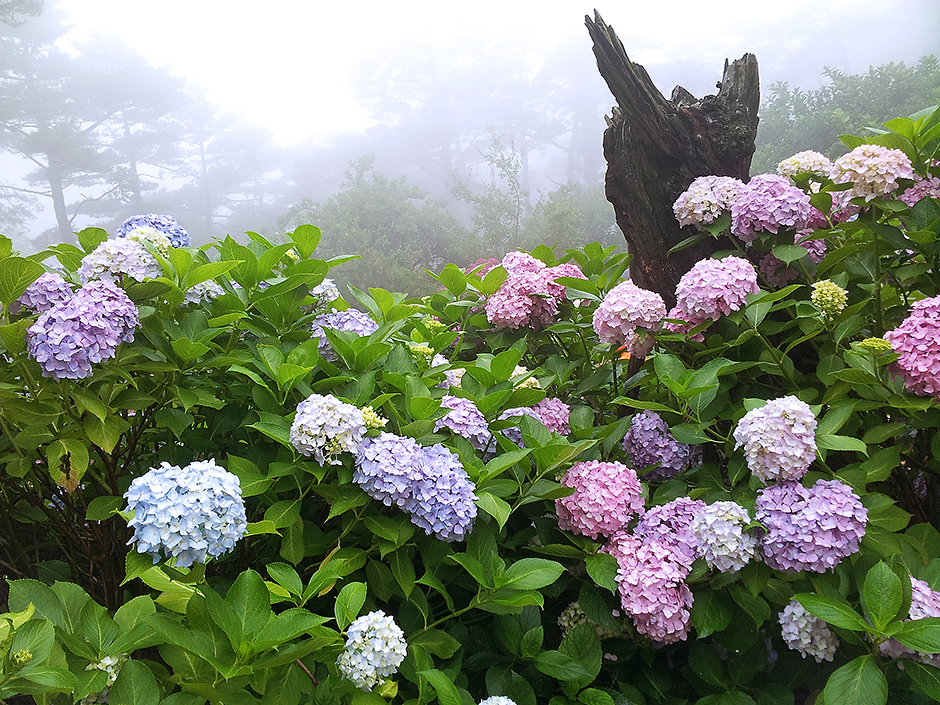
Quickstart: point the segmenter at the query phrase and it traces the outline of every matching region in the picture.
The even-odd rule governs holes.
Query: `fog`
[[[26,253],[72,237],[70,233],[92,225],[112,230],[131,214],[155,212],[173,214],[198,243],[252,229],[273,238],[305,218],[339,223],[342,198],[369,185],[373,209],[377,186],[408,201],[426,217],[449,218],[472,237],[490,236],[478,255],[495,255],[490,246],[523,244],[527,226],[533,237],[554,237],[561,197],[576,193],[586,232],[572,236],[572,245],[598,233],[616,243],[612,212],[604,213],[602,135],[613,100],[596,67],[583,17],[595,7],[569,2],[476,3],[457,12],[440,3],[349,3],[326,9],[319,3],[164,2],[151,4],[78,0],[41,4],[31,0],[0,0],[3,72],[0,76],[0,230]],[[750,52],[757,55],[765,100],[780,82],[809,91],[827,85],[823,67],[854,75],[892,62],[914,67],[923,56],[940,54],[940,3],[936,0],[795,2],[769,5],[728,0],[722,2],[614,3],[596,8],[617,32],[632,60],[644,65],[665,96],[679,83],[698,97],[715,91],[724,60]],[[439,255],[474,259],[472,246]],[[337,225],[329,236],[341,240],[351,227]],[[507,226],[518,239],[496,232]]]

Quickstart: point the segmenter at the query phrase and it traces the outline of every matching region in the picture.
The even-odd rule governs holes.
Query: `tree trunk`
[[[631,61],[612,28],[595,12],[595,19],[585,16],[599,70],[618,103],[602,140],[607,161],[606,193],[615,210],[616,220],[634,257],[630,269],[631,279],[638,285],[661,294],[670,307],[675,303],[675,284],[693,264],[722,246],[711,237],[692,247],[667,256],[671,248],[695,232],[690,228],[680,228],[671,207],[695,177],[713,174],[747,180],[757,132],[759,97],[757,57],[749,53],[730,64],[726,61],[718,93],[697,100],[680,85],[675,88],[669,101],[656,89],[644,67]]]

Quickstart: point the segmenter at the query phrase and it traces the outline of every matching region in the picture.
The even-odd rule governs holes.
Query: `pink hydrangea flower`
[[[810,205],[809,196],[800,189],[792,185],[789,179],[780,175],[765,174],[754,176],[731,206],[732,223],[731,232],[744,242],[749,244],[762,232],[777,233],[780,227],[804,228],[810,217]]]
[[[747,412],[734,430],[735,449],[743,446],[748,466],[752,473],[764,482],[797,480],[803,477],[816,456],[815,434],[817,423],[813,412],[806,403],[791,395],[769,401],[765,405]]]
[[[716,176],[704,176],[694,179],[686,191],[682,193],[673,205],[673,211],[680,225],[699,225],[712,223],[725,211],[730,210],[732,204],[737,198],[744,186],[743,182],[732,177]]]
[[[776,289],[782,288],[799,276],[797,272],[789,267],[781,260],[771,253],[768,253],[761,258],[758,264],[761,274],[764,276],[771,288]]]
[[[593,327],[601,342],[613,345],[623,345],[638,327],[653,330],[658,329],[667,312],[665,304],[661,296],[657,293],[640,288],[630,281],[624,281],[611,289],[606,295],[593,314]]]
[[[547,397],[532,407],[541,422],[548,430],[562,435],[566,435],[570,432],[569,427],[569,423],[570,409],[569,405],[557,398]]]
[[[885,333],[883,337],[890,342],[893,350],[900,355],[898,360],[891,365],[891,370],[904,378],[907,388],[915,394],[940,398],[940,296],[920,300],[912,305],[910,315],[896,328]]]
[[[759,292],[756,269],[746,260],[732,255],[721,260],[707,259],[697,262],[680,280],[676,290],[678,317],[688,321],[694,326],[709,319],[716,320],[723,314],[727,315],[740,309],[746,301],[746,295]]]
[[[854,186],[848,192],[852,198],[861,196],[867,201],[890,194],[898,188],[898,179],[914,179],[913,166],[905,153],[897,149],[889,149],[880,145],[862,144],[834,162],[830,175],[835,183],[850,183]]]
[[[782,638],[789,648],[800,653],[804,659],[808,656],[812,656],[818,664],[824,661],[832,661],[839,643],[839,639],[829,628],[827,623],[811,614],[796,601],[792,600],[778,616],[778,620],[781,625]]]
[[[560,277],[584,277],[577,265],[568,263],[549,268],[541,261],[524,252],[510,252],[503,258],[502,265],[507,271],[508,275],[498,291],[487,298],[485,308],[488,320],[494,327],[515,329],[523,327],[539,328],[551,323],[557,314],[559,301],[566,296],[566,288],[553,280]]]
[[[688,566],[697,556],[697,543],[691,528],[696,516],[708,506],[704,501],[681,497],[664,504],[651,508],[642,515],[633,534],[644,542],[657,541],[666,544],[686,556]]]
[[[927,198],[940,199],[940,179],[936,176],[921,177],[915,174],[915,183],[901,194],[900,199],[909,206],[913,206],[923,198]]]
[[[643,495],[641,485],[635,472],[624,464],[616,462],[586,461],[574,464],[566,473],[560,482],[563,486],[574,488],[574,494],[555,500],[560,528],[595,539],[600,535],[608,536],[624,529],[635,515],[643,510]]]
[[[814,230],[801,230],[796,233],[794,239],[794,244],[808,249],[808,256],[814,263],[819,264],[825,257],[827,250],[826,240],[823,238],[812,238]]]

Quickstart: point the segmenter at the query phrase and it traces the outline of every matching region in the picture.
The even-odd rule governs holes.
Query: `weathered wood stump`
[[[671,308],[677,282],[694,263],[722,246],[711,237],[691,248],[666,256],[670,249],[694,232],[680,227],[673,214],[672,205],[695,177],[712,174],[747,180],[757,132],[759,97],[758,65],[755,55],[747,54],[730,64],[726,60],[718,94],[697,99],[679,85],[674,89],[670,100],[665,98],[654,85],[644,67],[631,61],[618,37],[595,10],[595,19],[585,16],[598,66],[617,103],[602,142],[608,165],[606,176],[606,197],[614,205],[616,220],[634,257],[630,270],[631,279],[639,286],[658,292]]]

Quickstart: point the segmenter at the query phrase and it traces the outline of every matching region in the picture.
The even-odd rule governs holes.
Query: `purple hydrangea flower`
[[[689,565],[697,556],[697,542],[691,528],[695,517],[708,506],[704,501],[681,497],[664,504],[651,508],[642,515],[633,534],[644,542],[655,541],[666,544],[685,555]]]
[[[135,513],[127,524],[134,529],[134,536],[128,543],[136,543],[138,552],[151,555],[155,564],[163,557],[175,559],[176,568],[188,568],[195,562],[204,563],[208,556],[217,557],[232,550],[236,542],[245,534],[247,526],[245,510],[238,477],[211,461],[195,461],[184,468],[164,463],[132,481],[125,495],[128,510]]]
[[[139,324],[138,309],[122,290],[109,281],[96,281],[85,285],[71,297],[45,311],[27,331],[27,348],[29,355],[39,363],[44,377],[80,379],[92,375],[91,365],[113,357],[120,343],[134,341],[134,331]]]
[[[575,493],[555,500],[560,528],[595,539],[599,534],[609,536],[624,529],[633,517],[643,510],[643,492],[636,474],[632,469],[621,463],[615,462],[587,461],[574,464],[562,478],[561,484],[575,489]]]
[[[625,281],[612,288],[605,296],[593,314],[593,327],[601,342],[613,345],[622,345],[633,338],[637,328],[657,330],[668,311],[660,294],[640,288],[630,281]]]
[[[19,305],[36,313],[42,313],[56,305],[72,297],[73,293],[72,288],[58,273],[44,272],[31,284],[27,288],[17,301]]]
[[[903,151],[872,144],[863,144],[836,160],[829,175],[835,183],[852,183],[852,188],[846,192],[850,198],[862,197],[867,201],[890,194],[898,188],[898,179],[914,179],[914,174],[911,161]]]
[[[736,572],[745,566],[756,553],[757,538],[744,530],[750,522],[750,517],[745,508],[732,501],[718,501],[697,511],[693,518],[691,530],[695,537],[698,551],[710,567],[725,572]]]
[[[767,253],[759,260],[758,267],[761,273],[765,278],[772,289],[778,289],[782,288],[795,279],[799,277],[798,272],[790,268],[781,260],[771,253]]]
[[[756,502],[756,519],[767,528],[760,547],[765,564],[772,568],[792,573],[801,571],[822,572],[837,565],[842,559],[856,552],[865,533],[867,510],[849,487],[837,480],[819,480],[810,490],[795,481],[770,486],[759,490]]]
[[[319,339],[318,350],[323,358],[330,361],[337,361],[339,357],[332,347],[324,331],[328,329],[354,333],[365,338],[378,330],[378,324],[366,313],[351,308],[341,311],[335,310],[322,313],[315,318],[311,325],[312,337]]]
[[[172,216],[166,215],[150,214],[133,216],[125,220],[115,233],[117,237],[122,238],[135,229],[142,227],[152,228],[166,235],[173,247],[185,247],[191,244],[190,235]]]
[[[725,211],[729,211],[745,185],[740,180],[730,177],[712,175],[695,178],[686,191],[682,193],[673,205],[673,211],[680,225],[703,225],[712,223]]]
[[[769,401],[764,406],[750,410],[739,422],[734,432],[735,450],[743,445],[748,466],[752,473],[764,482],[800,480],[816,457],[815,433],[817,422],[808,404],[791,395]]]
[[[800,230],[795,235],[794,240],[794,244],[808,249],[808,256],[814,263],[819,264],[825,257],[827,250],[827,246],[825,238],[813,238],[814,230]]]
[[[447,542],[462,540],[471,529],[477,513],[475,487],[457,455],[442,445],[438,444],[420,450],[413,458],[415,477],[410,499],[406,502],[403,508],[410,513],[412,522],[427,533]]]
[[[361,442],[356,457],[356,469],[352,478],[365,492],[375,499],[381,501],[387,506],[395,505],[402,508],[411,500],[412,488],[416,481],[414,462],[415,457],[422,449],[413,439],[383,432],[379,436],[366,438]]]
[[[434,430],[437,431],[445,427],[455,433],[468,439],[476,450],[484,450],[491,441],[492,436],[485,418],[476,406],[472,400],[451,395],[444,395],[441,400],[443,408],[450,409],[446,414],[435,422]]]
[[[908,615],[909,619],[920,619],[940,617],[940,592],[932,591],[927,582],[911,577],[912,590],[911,605]],[[895,639],[890,639],[879,645],[879,652],[884,656],[891,658],[906,658],[915,660],[928,665],[940,668],[940,654],[932,654],[915,651],[903,645]]]
[[[914,185],[905,190],[898,198],[911,207],[924,198],[931,198],[940,200],[940,177],[930,175],[923,177],[915,174],[915,181]]]
[[[776,233],[780,227],[789,227],[800,228],[805,227],[810,216],[810,205],[809,196],[791,183],[789,179],[780,175],[764,174],[753,177],[731,206],[732,227],[731,232],[744,242],[749,243],[756,239],[760,231]]]
[[[681,277],[676,289],[677,313],[684,314],[678,317],[688,321],[694,326],[710,319],[717,320],[722,314],[726,315],[738,310],[745,304],[747,294],[758,293],[757,274],[752,264],[744,259],[732,255],[720,260],[705,259],[698,262],[685,274]],[[669,318],[675,317],[670,313]]]
[[[546,397],[532,407],[538,415],[538,417],[542,423],[549,431],[563,435],[567,435],[570,431],[569,424],[570,409],[569,405],[559,399],[550,397]]]
[[[521,421],[521,415],[529,416],[541,421],[540,415],[534,407],[518,407],[504,410],[500,415],[498,420],[504,420],[516,417]],[[522,433],[518,426],[511,426],[502,430],[501,433],[518,446],[522,446],[523,442]]]
[[[667,425],[655,411],[645,410],[634,416],[622,442],[624,450],[630,457],[632,466],[639,469],[655,466],[644,474],[644,479],[652,481],[662,481],[670,478],[689,466],[694,456],[696,447],[678,442],[671,434]]]
[[[790,649],[798,651],[804,658],[811,656],[820,664],[823,660],[832,662],[839,643],[839,638],[829,630],[827,623],[811,614],[796,601],[791,601],[778,616],[778,620],[782,628],[782,638]]]
[[[890,370],[904,378],[908,390],[916,394],[934,397],[940,399],[940,296],[917,301],[912,305],[910,314],[898,327],[884,334],[884,339],[889,341],[894,352],[899,353],[899,358],[892,364]]]
[[[366,432],[365,421],[361,410],[351,404],[343,402],[332,395],[311,394],[308,398],[298,404],[289,435],[291,444],[303,455],[313,456],[319,464],[340,464],[341,462],[336,456],[343,452],[356,453]]]
[[[160,277],[164,273],[156,259],[140,242],[128,239],[103,240],[95,250],[84,257],[77,271],[83,283],[96,279],[118,281],[124,276],[140,281]]]

